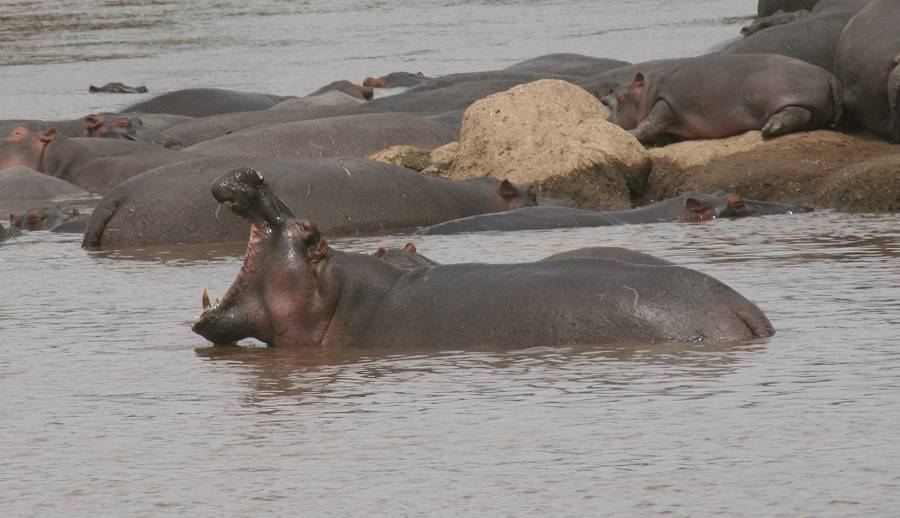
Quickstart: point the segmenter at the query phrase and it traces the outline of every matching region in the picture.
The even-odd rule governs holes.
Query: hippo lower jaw
[[[257,306],[247,301],[251,298],[251,288],[256,278],[259,265],[259,256],[264,243],[273,230],[262,221],[255,221],[250,224],[250,235],[243,263],[236,278],[220,302],[212,305],[205,289],[202,298],[203,312],[193,321],[192,330],[216,345],[231,345],[241,339],[251,336],[265,336],[266,323],[257,320],[265,320],[263,312],[253,311],[247,306]],[[226,202],[222,204],[233,209],[233,203]],[[268,343],[270,341],[260,338]]]

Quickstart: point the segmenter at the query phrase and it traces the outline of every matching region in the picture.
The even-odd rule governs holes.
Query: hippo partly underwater
[[[301,220],[273,193],[258,170],[240,167],[216,179],[211,190],[217,201],[250,222],[250,239],[242,268],[221,302],[213,306],[204,291],[204,312],[194,321],[192,329],[215,344],[228,344],[251,336],[271,346],[306,348],[385,347],[406,346],[437,349],[484,347],[514,348],[587,344],[730,341],[772,336],[774,328],[760,309],[728,286],[700,272],[676,266],[637,264],[597,258],[575,258],[519,264],[454,264],[402,270],[368,254],[346,253],[331,249],[312,222]]]

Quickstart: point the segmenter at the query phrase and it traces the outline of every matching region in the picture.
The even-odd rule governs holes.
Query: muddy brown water
[[[411,241],[437,261],[523,262],[581,246],[628,246],[716,276],[764,308],[779,332],[771,339],[738,344],[600,348],[539,348],[517,351],[399,351],[318,356],[264,348],[250,341],[240,348],[211,348],[189,330],[204,288],[221,297],[239,269],[243,243],[87,253],[76,237],[35,231],[0,245],[0,509],[4,516],[655,516],[895,516],[900,505],[900,215],[847,215],[827,212],[696,224],[668,224],[451,236],[390,236],[333,240],[336,248],[366,252]],[[346,2],[5,2],[0,117],[72,117],[124,98],[73,93],[73,87],[119,79],[160,89],[199,83],[288,92],[284,69],[306,68],[302,91],[342,78],[406,67],[442,72],[481,68],[550,51],[576,51],[634,59],[693,52],[734,32],[740,23],[723,19],[753,12],[753,2],[451,2],[350,4]]]

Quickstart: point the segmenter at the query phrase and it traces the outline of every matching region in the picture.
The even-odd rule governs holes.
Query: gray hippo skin
[[[111,82],[99,87],[92,85],[89,86],[89,93],[115,93],[122,94],[145,93],[149,92],[146,86],[140,86],[134,87],[126,85],[120,82]]]
[[[722,51],[723,54],[753,54],[766,53],[777,54],[795,58],[831,71],[834,67],[834,55],[842,30],[851,17],[863,7],[869,0],[822,0],[813,9],[811,13],[791,21],[789,17],[779,19],[788,23],[776,24],[750,34]]]
[[[847,110],[855,120],[870,130],[895,142],[900,142],[900,62],[900,0],[877,0],[863,9],[851,19],[844,30],[839,43],[835,59],[835,73],[844,86],[843,101]]]
[[[225,174],[212,185],[213,198],[250,222],[250,237],[243,267],[220,303],[213,307],[204,291],[202,312],[191,328],[215,344],[229,344],[251,336],[271,346],[305,349],[411,347],[437,349],[480,347],[523,348],[537,346],[668,343],[733,341],[772,336],[774,328],[759,308],[719,281],[698,272],[675,266],[650,266],[603,259],[566,259],[519,264],[461,264],[400,270],[370,255],[339,252],[330,248],[313,223],[297,218],[273,193],[256,170],[241,168]]]
[[[631,84],[636,74],[641,73],[645,75],[658,74],[692,58],[675,58],[669,59],[654,60],[630,65],[626,65],[614,68],[593,76],[586,82],[579,85],[591,94],[607,103],[615,98],[607,98],[610,94],[626,87]]]
[[[161,113],[194,117],[203,117],[217,114],[241,111],[264,110],[291,97],[211,88],[194,88],[173,91],[158,96],[148,100],[134,104],[119,111],[125,113]]]
[[[337,116],[350,113],[365,101],[337,91],[332,91],[318,96],[297,98],[284,101],[266,110],[237,112],[187,120],[166,130],[166,133],[179,140],[186,146],[209,140],[255,126],[268,125]]]
[[[818,2],[818,0],[759,0],[757,16],[762,17],[770,16],[779,11],[788,12],[792,12],[802,10],[811,10]]]
[[[651,255],[620,247],[585,247],[552,255],[540,260],[545,261],[580,258],[599,258],[615,260],[636,264],[659,265],[672,265],[673,263]],[[408,242],[403,248],[380,248],[372,255],[398,268],[408,270],[425,266],[435,266],[439,263],[419,253],[415,245]]]
[[[458,139],[458,127],[404,113],[377,113],[373,114],[341,116],[255,127],[194,145],[184,150],[208,155],[233,154],[287,159],[308,158],[322,158],[340,156],[366,156],[394,145],[407,145],[427,149],[433,149]]]
[[[65,198],[77,198],[86,196],[87,192],[68,182],[33,170],[21,165],[0,169],[0,201],[47,200]]]
[[[502,69],[508,72],[542,74],[555,74],[582,77],[590,77],[614,68],[629,65],[628,62],[613,59],[603,58],[571,53],[554,53],[540,56],[523,61]]]
[[[733,218],[809,211],[809,209],[795,205],[745,200],[734,194],[718,193],[712,195],[694,192],[689,192],[676,197],[634,209],[604,212],[566,207],[548,206],[525,207],[496,214],[484,214],[441,223],[418,231],[422,235],[448,235],[473,232],[535,230],[580,227],[588,227],[671,222],[699,222],[722,218]]]
[[[153,245],[239,241],[246,237],[246,222],[224,211],[217,212],[217,205],[208,195],[208,186],[224,171],[239,163],[263,171],[275,192],[286,201],[303,209],[303,216],[316,217],[323,232],[333,235],[369,234],[408,230],[470,215],[517,208],[533,202],[531,189],[519,189],[508,182],[489,178],[458,182],[424,176],[402,167],[363,159],[326,159],[287,161],[257,157],[208,157],[162,167],[142,174],[122,183],[106,195],[94,210],[83,243],[88,248],[117,248]]]
[[[778,55],[745,54],[741,55],[706,55],[691,59],[657,73],[647,74],[637,73],[631,85],[615,93],[615,102],[609,120],[630,131],[640,142],[648,143],[665,134],[685,138],[721,138],[761,128],[764,137],[773,137],[796,131],[830,126],[839,119],[842,111],[840,83],[829,71],[798,60]]]

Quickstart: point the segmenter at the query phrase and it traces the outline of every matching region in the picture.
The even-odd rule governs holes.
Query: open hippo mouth
[[[265,315],[254,289],[261,266],[261,252],[274,234],[280,230],[288,219],[293,219],[293,212],[278,199],[264,181],[262,173],[250,168],[238,168],[227,173],[215,181],[212,187],[212,195],[219,203],[250,222],[250,234],[244,260],[238,275],[220,302],[212,304],[205,289],[202,298],[203,313],[193,322],[192,330],[216,344],[231,344],[240,339],[266,332],[259,327],[266,327]]]

